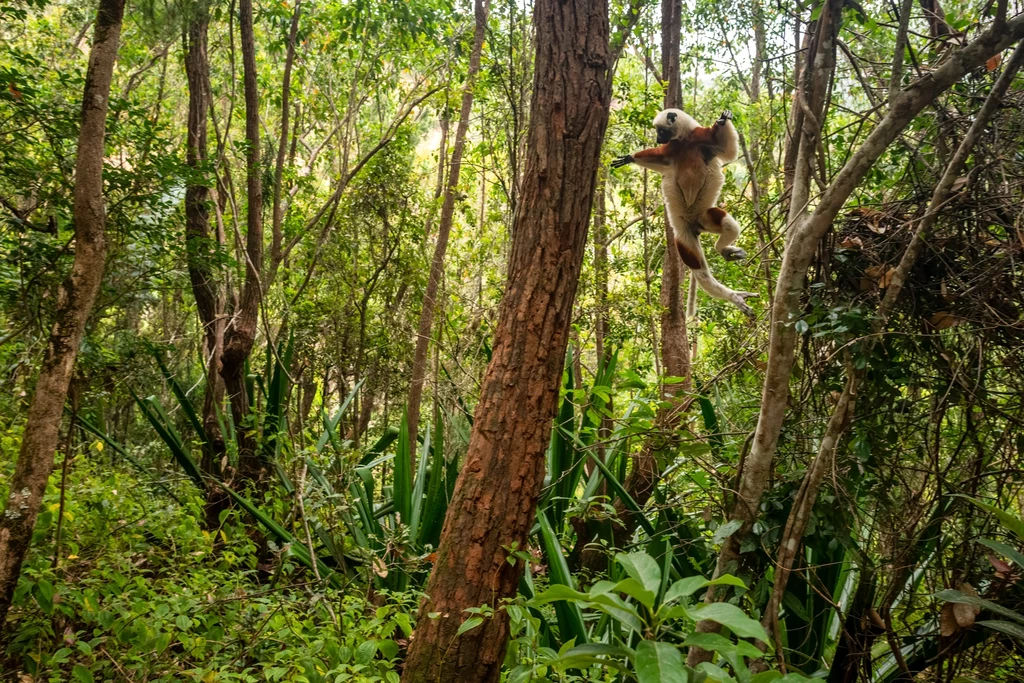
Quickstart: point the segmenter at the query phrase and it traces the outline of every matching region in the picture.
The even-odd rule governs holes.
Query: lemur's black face
[[[669,125],[656,127],[657,141],[658,144],[663,144],[668,142],[674,138],[675,134],[674,128],[677,114],[669,112],[666,117]]]

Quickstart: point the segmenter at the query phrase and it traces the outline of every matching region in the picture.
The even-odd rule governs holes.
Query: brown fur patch
[[[699,254],[696,253],[690,249],[680,241],[676,240],[676,245],[681,259],[686,266],[694,270],[700,270],[702,267],[702,261]]]
[[[718,226],[722,226],[724,218],[727,214],[726,210],[716,207],[712,207],[707,210],[708,217],[712,223]]]

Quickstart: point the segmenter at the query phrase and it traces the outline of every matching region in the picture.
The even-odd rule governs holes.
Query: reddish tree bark
[[[81,126],[78,140],[73,205],[75,232],[75,256],[71,272],[62,284],[58,298],[56,315],[28,414],[20,451],[4,512],[0,520],[0,628],[2,632],[25,555],[28,549],[49,476],[52,472],[63,408],[86,323],[100,288],[105,262],[105,204],[103,194],[103,161],[105,154],[105,133],[111,81],[118,50],[125,0],[100,0],[83,95]]]
[[[473,43],[461,103],[460,117],[456,130],[441,213],[437,238],[426,290],[424,295],[418,327],[407,406],[407,421],[410,444],[416,445],[423,388],[426,374],[428,345],[430,340],[436,304],[437,293],[444,268],[444,261],[453,219],[462,159],[474,95],[473,88],[480,67],[482,48],[485,36],[489,5],[489,0],[474,0],[475,23]],[[410,447],[411,471],[415,471],[417,448]]]
[[[566,0],[537,0],[534,9],[536,53],[532,110],[521,198],[515,218],[507,284],[501,306],[492,359],[482,385],[469,447],[447,516],[436,563],[428,583],[403,674],[404,682],[470,681],[484,683],[498,680],[508,638],[508,617],[500,607],[501,600],[514,596],[523,568],[507,561],[509,545],[525,547],[544,473],[544,457],[556,405],[572,310],[582,263],[600,152],[607,122],[610,97],[609,26],[606,1]],[[457,630],[467,617],[465,609],[486,604],[498,609],[484,624],[457,637]]]

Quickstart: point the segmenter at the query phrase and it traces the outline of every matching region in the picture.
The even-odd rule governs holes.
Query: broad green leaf
[[[459,636],[482,625],[484,621],[483,617],[476,616],[468,619],[462,623],[457,631],[456,635]]]
[[[653,610],[656,594],[648,590],[638,581],[634,578],[630,577],[619,582],[614,587],[613,592],[619,592],[624,593],[635,599],[648,608]]]
[[[72,670],[72,675],[74,679],[80,683],[94,683],[95,679],[91,670],[79,664],[75,664]]]
[[[680,651],[673,645],[669,643],[644,640],[637,645],[635,659],[635,666],[638,683],[688,683],[688,675]]]
[[[624,672],[629,672],[628,661],[633,658],[633,652],[627,649],[602,643],[590,643],[575,647],[559,654],[557,658],[545,662],[560,669],[576,668],[584,669],[592,665],[599,665],[609,667]]]
[[[745,583],[740,579],[730,574],[725,574],[715,579],[708,580],[700,576],[687,577],[675,582],[667,591],[664,600],[666,604],[671,603],[681,598],[688,597],[697,591],[703,588],[714,585],[728,585],[746,588]]]
[[[742,520],[730,520],[717,528],[713,536],[712,541],[713,544],[718,545],[722,544],[725,540],[734,534],[742,525]]]
[[[641,584],[645,590],[653,595],[657,593],[660,587],[661,579],[661,570],[656,560],[645,552],[640,551],[627,554],[623,553],[617,554],[615,559],[626,571],[630,576]]]
[[[695,646],[705,650],[723,653],[732,651],[741,656],[756,659],[763,657],[764,653],[751,643],[742,640],[734,642],[718,633],[692,633],[684,641],[683,646]]]
[[[748,616],[739,608],[734,605],[718,602],[705,605],[690,611],[690,616],[696,620],[710,620],[725,626],[738,636],[754,638],[767,642],[768,638],[761,624]]]

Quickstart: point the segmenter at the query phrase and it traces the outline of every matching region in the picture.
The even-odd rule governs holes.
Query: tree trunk
[[[105,262],[105,201],[103,195],[103,168],[106,122],[112,76],[117,55],[125,0],[100,0],[95,25],[95,31],[84,88],[81,123],[78,141],[73,202],[75,256],[71,272],[62,284],[58,299],[56,315],[29,410],[16,469],[10,481],[10,492],[0,524],[0,627],[2,631],[53,465],[63,408],[86,323],[100,288]]]
[[[245,379],[245,365],[255,341],[262,288],[261,278],[263,258],[262,193],[261,179],[259,115],[252,0],[239,0],[239,19],[243,60],[243,80],[246,122],[247,226],[245,257],[246,278],[237,308],[233,313],[225,333],[221,372],[229,398],[236,431],[239,457],[239,474],[244,482],[260,482],[266,469],[256,451],[252,426],[246,422],[250,412],[249,400]]]
[[[185,59],[185,67],[189,91],[189,106],[186,143],[186,162],[192,174],[185,196],[185,234],[188,271],[205,342],[206,384],[202,416],[204,429],[210,442],[203,444],[202,473],[220,478],[220,464],[226,450],[217,412],[224,394],[224,387],[220,372],[224,335],[224,295],[213,268],[217,242],[216,235],[209,229],[210,188],[201,174],[208,158],[207,125],[210,102],[207,45],[209,18],[209,8],[206,0],[201,0],[195,7],[186,35],[187,49]],[[208,494],[206,521],[208,528],[215,527],[227,497],[219,487],[210,487]]]
[[[404,682],[470,681],[482,683],[498,681],[508,638],[508,619],[499,602],[515,594],[523,567],[508,562],[508,546],[526,547],[544,474],[544,455],[554,417],[574,300],[582,263],[599,158],[607,122],[610,97],[609,25],[607,1],[539,0],[535,3],[536,61],[526,163],[521,197],[515,220],[506,291],[502,301],[492,357],[482,385],[469,447],[447,516],[434,570],[428,582],[403,676]],[[468,616],[464,610],[487,604],[497,611],[481,625],[458,637],[455,633]]]
[[[417,334],[407,406],[408,414],[407,420],[410,448],[411,472],[416,470],[416,447],[423,388],[426,374],[428,349],[436,305],[437,292],[444,269],[444,261],[453,219],[466,135],[468,130],[474,94],[473,89],[477,73],[480,68],[482,48],[485,36],[489,6],[489,0],[474,0],[475,23],[473,43],[461,103],[460,117],[456,130],[433,258],[422,305]]]
[[[691,364],[683,298],[681,286],[686,271],[675,247],[675,236],[666,210],[664,225],[666,246],[663,264],[661,296],[661,344],[662,370],[665,376],[683,378],[681,382],[664,383],[662,387],[663,398],[671,398],[691,389]],[[674,401],[671,407],[659,411],[654,432],[633,460],[633,465],[624,487],[642,509],[652,495],[661,475],[659,456],[675,443],[674,434],[683,413],[682,406]],[[664,108],[680,108],[682,103],[680,65],[681,0],[662,0],[662,72],[668,84],[664,102]],[[615,504],[617,514],[622,524],[614,529],[616,544],[621,547],[627,544],[639,525],[638,515],[627,509],[620,498]],[[593,567],[593,559],[589,553],[584,553],[584,565]]]
[[[777,656],[781,656],[781,638],[778,632],[778,615],[789,577],[826,472],[842,432],[853,415],[858,387],[867,370],[850,369],[847,382],[820,441],[817,453],[810,465],[795,498],[779,547],[772,596],[762,621],[767,631],[776,635]],[[864,353],[869,353],[891,315],[904,284],[924,245],[925,239],[952,193],[952,188],[971,151],[1000,104],[1015,75],[1024,62],[1024,42],[1017,47],[975,118],[937,185],[925,214],[920,220],[877,310],[872,337],[867,340]]]

